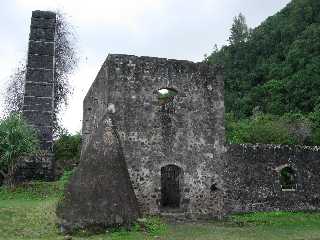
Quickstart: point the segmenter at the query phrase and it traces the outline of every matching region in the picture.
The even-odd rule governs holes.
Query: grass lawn
[[[320,240],[320,213],[284,212],[271,212],[267,213],[253,213],[241,215],[233,215],[227,220],[222,222],[216,221],[193,223],[161,225],[159,229],[155,225],[155,231],[148,233],[136,230],[129,232],[123,230],[95,235],[88,235],[84,233],[79,233],[71,238],[74,239],[90,239],[94,240],[103,239],[125,239],[140,240],[144,239],[196,240],[252,239],[283,240],[287,239],[294,240]],[[64,236],[60,235],[56,224],[55,207],[60,193],[61,187],[59,183],[38,183],[30,187],[18,189],[16,192],[9,192],[0,188],[0,239],[8,240],[15,239],[15,240],[26,239],[34,240],[39,239],[65,239]]]

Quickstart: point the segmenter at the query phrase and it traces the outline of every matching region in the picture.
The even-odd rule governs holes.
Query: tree
[[[220,64],[224,66],[225,96],[226,111],[234,113],[237,119],[250,117],[254,108],[258,107],[265,113],[280,115],[291,112],[300,112],[305,115],[311,112],[318,103],[320,88],[320,17],[320,0],[297,0],[292,2],[276,14],[268,18],[259,26],[250,31],[245,24],[245,17],[240,15],[234,18],[228,45],[221,47],[218,52],[214,51],[206,58],[207,62],[214,64]]]
[[[29,126],[19,114],[13,113],[4,119],[0,120],[0,173],[4,179],[4,183],[10,187],[13,187],[15,184],[15,173],[19,165],[23,158],[29,155],[37,153],[39,148],[39,141],[37,138],[36,132]]]
[[[246,21],[245,17],[241,12],[238,16],[234,17],[233,22],[231,29],[231,35],[229,38],[229,43],[232,45],[236,45],[243,42],[247,41],[250,31],[246,23]]]
[[[259,113],[249,119],[242,119],[237,121],[233,115],[229,113],[226,116],[226,134],[228,142],[237,144],[242,143],[261,143],[265,144],[269,143],[278,144],[296,144],[299,142],[294,135],[290,131],[289,127],[286,122],[282,121],[277,117],[272,115]]]
[[[57,12],[56,19],[56,27],[55,50],[55,63],[54,86],[54,133],[58,130],[59,126],[58,119],[58,114],[62,107],[67,105],[68,101],[68,97],[72,91],[69,81],[69,77],[77,65],[78,59],[75,44],[76,41],[75,32],[71,24],[66,20],[66,16],[62,12]],[[6,93],[6,103],[5,107],[7,115],[11,113],[18,113],[22,111],[23,101],[24,87],[26,68],[26,64],[24,63],[19,66],[14,74],[9,78],[9,82]]]
[[[11,113],[18,113],[22,111],[23,103],[24,86],[25,82],[26,67],[25,63],[20,63],[20,64],[17,68],[14,74],[10,76],[8,86],[6,90],[5,109],[7,115]]]
[[[78,63],[78,58],[75,46],[76,39],[75,32],[71,24],[66,20],[66,16],[61,12],[57,12],[56,23],[56,30],[55,53],[55,72],[54,76],[55,80],[54,91],[55,96],[54,101],[54,131],[57,131],[59,126],[57,116],[63,105],[67,105],[68,101],[68,97],[72,91],[69,81],[69,76],[74,70]]]

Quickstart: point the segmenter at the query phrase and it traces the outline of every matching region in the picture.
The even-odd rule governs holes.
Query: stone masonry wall
[[[54,63],[55,45],[54,41],[55,37],[56,13],[44,11],[32,11],[32,14],[29,42],[26,78],[24,96],[23,115],[27,122],[31,125],[38,131],[41,148],[41,154],[26,160],[21,169],[20,180],[39,179],[52,180],[54,176],[54,166],[52,152],[52,145],[53,141],[52,136],[53,131],[54,93]]]
[[[180,210],[191,215],[204,215],[221,216],[223,207],[223,182],[221,176],[225,150],[224,143],[224,124],[223,81],[220,68],[210,66],[204,63],[198,63],[160,58],[146,57],[140,57],[129,55],[109,55],[99,72],[84,100],[83,131],[83,151],[102,116],[107,113],[113,123],[117,128],[133,185],[142,211],[146,213],[159,213],[161,209],[161,167],[172,164],[182,168]],[[178,92],[172,103],[171,111],[167,111],[165,107],[159,105],[158,92],[162,88],[173,88]],[[212,184],[218,188],[214,191],[210,190]]]
[[[176,165],[182,169],[180,210],[192,216],[205,215],[217,217],[236,212],[280,210],[313,210],[320,209],[320,149],[316,147],[249,144],[224,146],[224,123],[223,80],[219,68],[209,66],[205,64],[159,58],[128,56],[130,55],[109,55],[99,72],[84,101],[83,132],[83,151],[104,114],[109,114],[109,119],[117,128],[133,185],[141,208],[144,213],[155,214],[162,212],[161,203],[161,168],[170,164]],[[178,92],[172,103],[170,112],[160,106],[157,91],[162,88],[172,88]],[[280,182],[280,172],[285,167],[291,167],[295,173],[295,187],[289,191],[282,189]]]
[[[294,146],[268,145],[258,144],[254,145],[250,144],[242,145],[229,145],[225,165],[224,178],[227,190],[226,195],[225,205],[227,212],[241,212],[260,211],[283,210],[311,210],[320,209],[320,147]],[[280,172],[282,168],[287,166],[290,167],[295,171],[295,181],[296,185],[294,191],[283,191],[280,182]]]

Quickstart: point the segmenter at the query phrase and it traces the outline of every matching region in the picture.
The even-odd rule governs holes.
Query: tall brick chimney
[[[26,72],[23,111],[23,115],[27,122],[37,130],[40,142],[41,150],[41,154],[26,160],[22,167],[21,176],[22,180],[40,179],[45,180],[52,180],[54,177],[54,161],[52,152],[53,140],[53,125],[54,103],[54,78],[55,40],[56,14],[53,12],[36,10],[32,12],[28,51],[27,70]]]

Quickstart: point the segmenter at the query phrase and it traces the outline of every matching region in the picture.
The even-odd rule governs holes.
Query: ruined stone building
[[[222,69],[218,66],[171,59],[112,54],[107,57],[83,102],[83,140],[82,153],[87,148],[89,142],[93,143],[98,124],[106,115],[119,137],[122,154],[128,167],[130,177],[140,209],[144,214],[174,213],[192,217],[202,216],[221,217],[232,212],[260,211],[265,210],[311,210],[320,208],[320,151],[319,147],[267,145],[229,145],[225,143],[224,114],[224,86]],[[32,159],[26,164],[25,173],[32,178],[53,179],[52,136],[53,94],[55,14],[50,12],[34,11],[32,16],[26,80],[23,113],[28,122],[38,130],[45,157]]]
[[[221,189],[222,185],[223,155],[225,151],[224,142],[224,125],[223,81],[220,69],[212,67],[207,64],[148,57],[140,57],[124,55],[109,55],[102,67],[84,100],[83,133],[83,149],[85,148],[91,133],[95,130],[101,117],[108,113],[113,124],[117,127],[132,182],[141,208],[144,212],[153,213],[159,213],[162,208],[179,208],[183,211],[219,214],[222,208],[223,200],[221,190],[212,195],[210,187],[215,186]]]
[[[226,145],[224,125],[224,87],[221,67],[198,63],[160,58],[112,54],[107,57],[84,100],[83,109],[83,151],[85,150],[92,134],[97,128],[101,118],[107,114],[112,124],[117,130],[134,189],[141,209],[144,213],[154,214],[179,213],[192,217],[202,216],[219,217],[232,212],[271,210],[289,210],[318,209],[320,205],[320,150],[316,147],[260,145]]]

